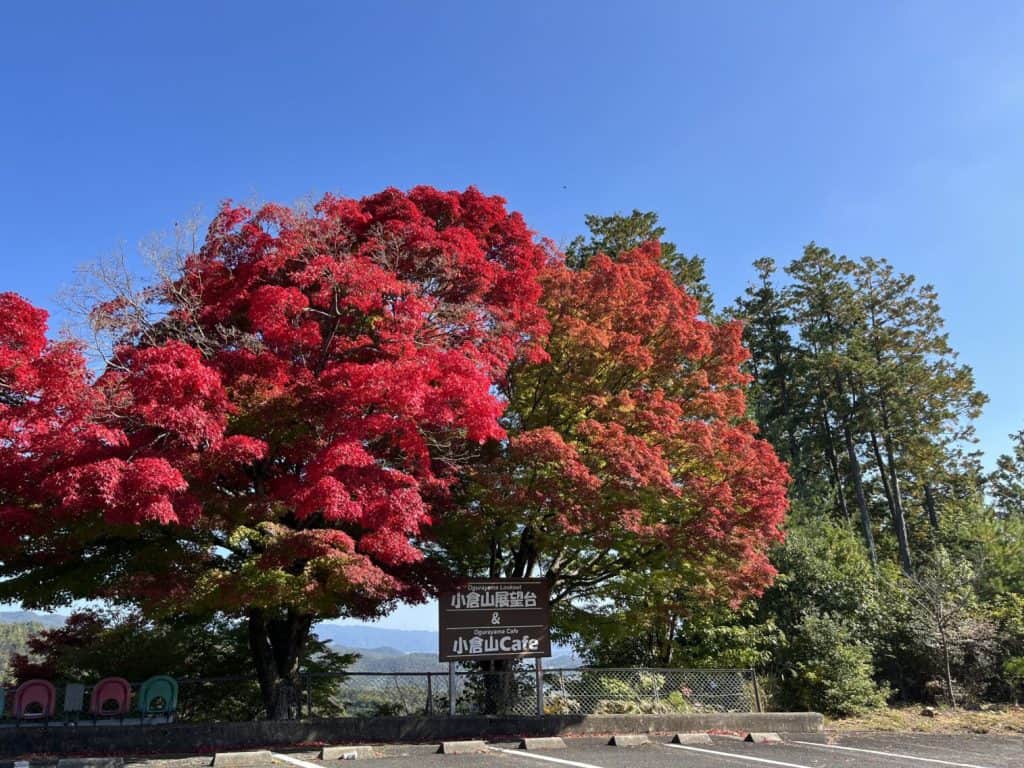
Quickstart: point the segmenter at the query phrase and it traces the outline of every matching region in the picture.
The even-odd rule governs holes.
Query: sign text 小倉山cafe
[[[538,658],[551,656],[549,595],[547,582],[542,579],[483,579],[468,581],[462,589],[439,595],[439,657],[441,661],[463,661],[506,658]]]

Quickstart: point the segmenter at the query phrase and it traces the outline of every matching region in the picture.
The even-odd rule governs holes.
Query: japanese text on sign
[[[463,589],[440,595],[439,606],[440,647],[439,656],[442,661],[550,656],[550,617],[547,582],[541,579],[515,580],[472,580]]]

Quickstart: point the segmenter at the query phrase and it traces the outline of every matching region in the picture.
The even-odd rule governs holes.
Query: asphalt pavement
[[[567,748],[525,752],[514,742],[491,742],[484,753],[448,755],[432,753],[432,748],[424,745],[407,748],[405,755],[382,757],[362,761],[373,768],[555,768],[981,768],[1024,768],[1024,737],[981,735],[932,735],[897,733],[875,733],[867,734],[784,734],[782,744],[752,744],[728,737],[714,736],[711,744],[689,745],[670,745],[668,737],[650,736],[651,744],[634,747],[607,747],[607,739],[587,738],[566,738]],[[194,768],[209,764],[209,758],[190,758],[178,760],[127,760],[128,768]],[[320,767],[326,764],[318,760],[315,753],[289,752],[290,761],[278,763],[284,768]]]

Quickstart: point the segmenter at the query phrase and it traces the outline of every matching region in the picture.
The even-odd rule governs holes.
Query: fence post
[[[455,692],[456,686],[454,664],[454,662],[449,661],[448,678],[449,716],[454,717],[456,713],[456,705]]]
[[[535,660],[536,690],[536,707],[538,716],[543,716],[544,712],[544,700],[543,677],[542,658],[538,656]]]
[[[763,712],[759,686],[756,671],[752,668],[750,671],[753,683],[753,687],[755,702],[755,711],[759,713]]]
[[[426,712],[428,716],[433,715],[433,702],[432,679],[432,673],[428,672],[427,675],[427,703]]]

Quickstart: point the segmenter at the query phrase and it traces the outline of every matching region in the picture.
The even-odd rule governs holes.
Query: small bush
[[[642,714],[639,702],[635,701],[620,699],[605,699],[597,702],[594,708],[594,714]]]
[[[1013,690],[1013,698],[1015,703],[1019,702],[1018,693],[1024,685],[1024,657],[1012,657],[1005,660],[1003,664],[1003,672],[1006,680]]]
[[[788,661],[786,678],[782,685],[787,703],[794,708],[819,711],[832,715],[843,716],[858,714],[885,706],[889,692],[887,687],[880,686],[874,681],[871,652],[868,647],[857,642],[850,631],[840,622],[827,616],[807,616],[800,624],[787,652]]]
[[[580,705],[576,700],[560,694],[554,694],[546,697],[544,704],[544,713],[550,715],[559,715],[576,713],[580,711]]]
[[[693,711],[694,707],[681,691],[673,691],[666,696],[664,700],[671,712],[682,713],[688,713]]]

